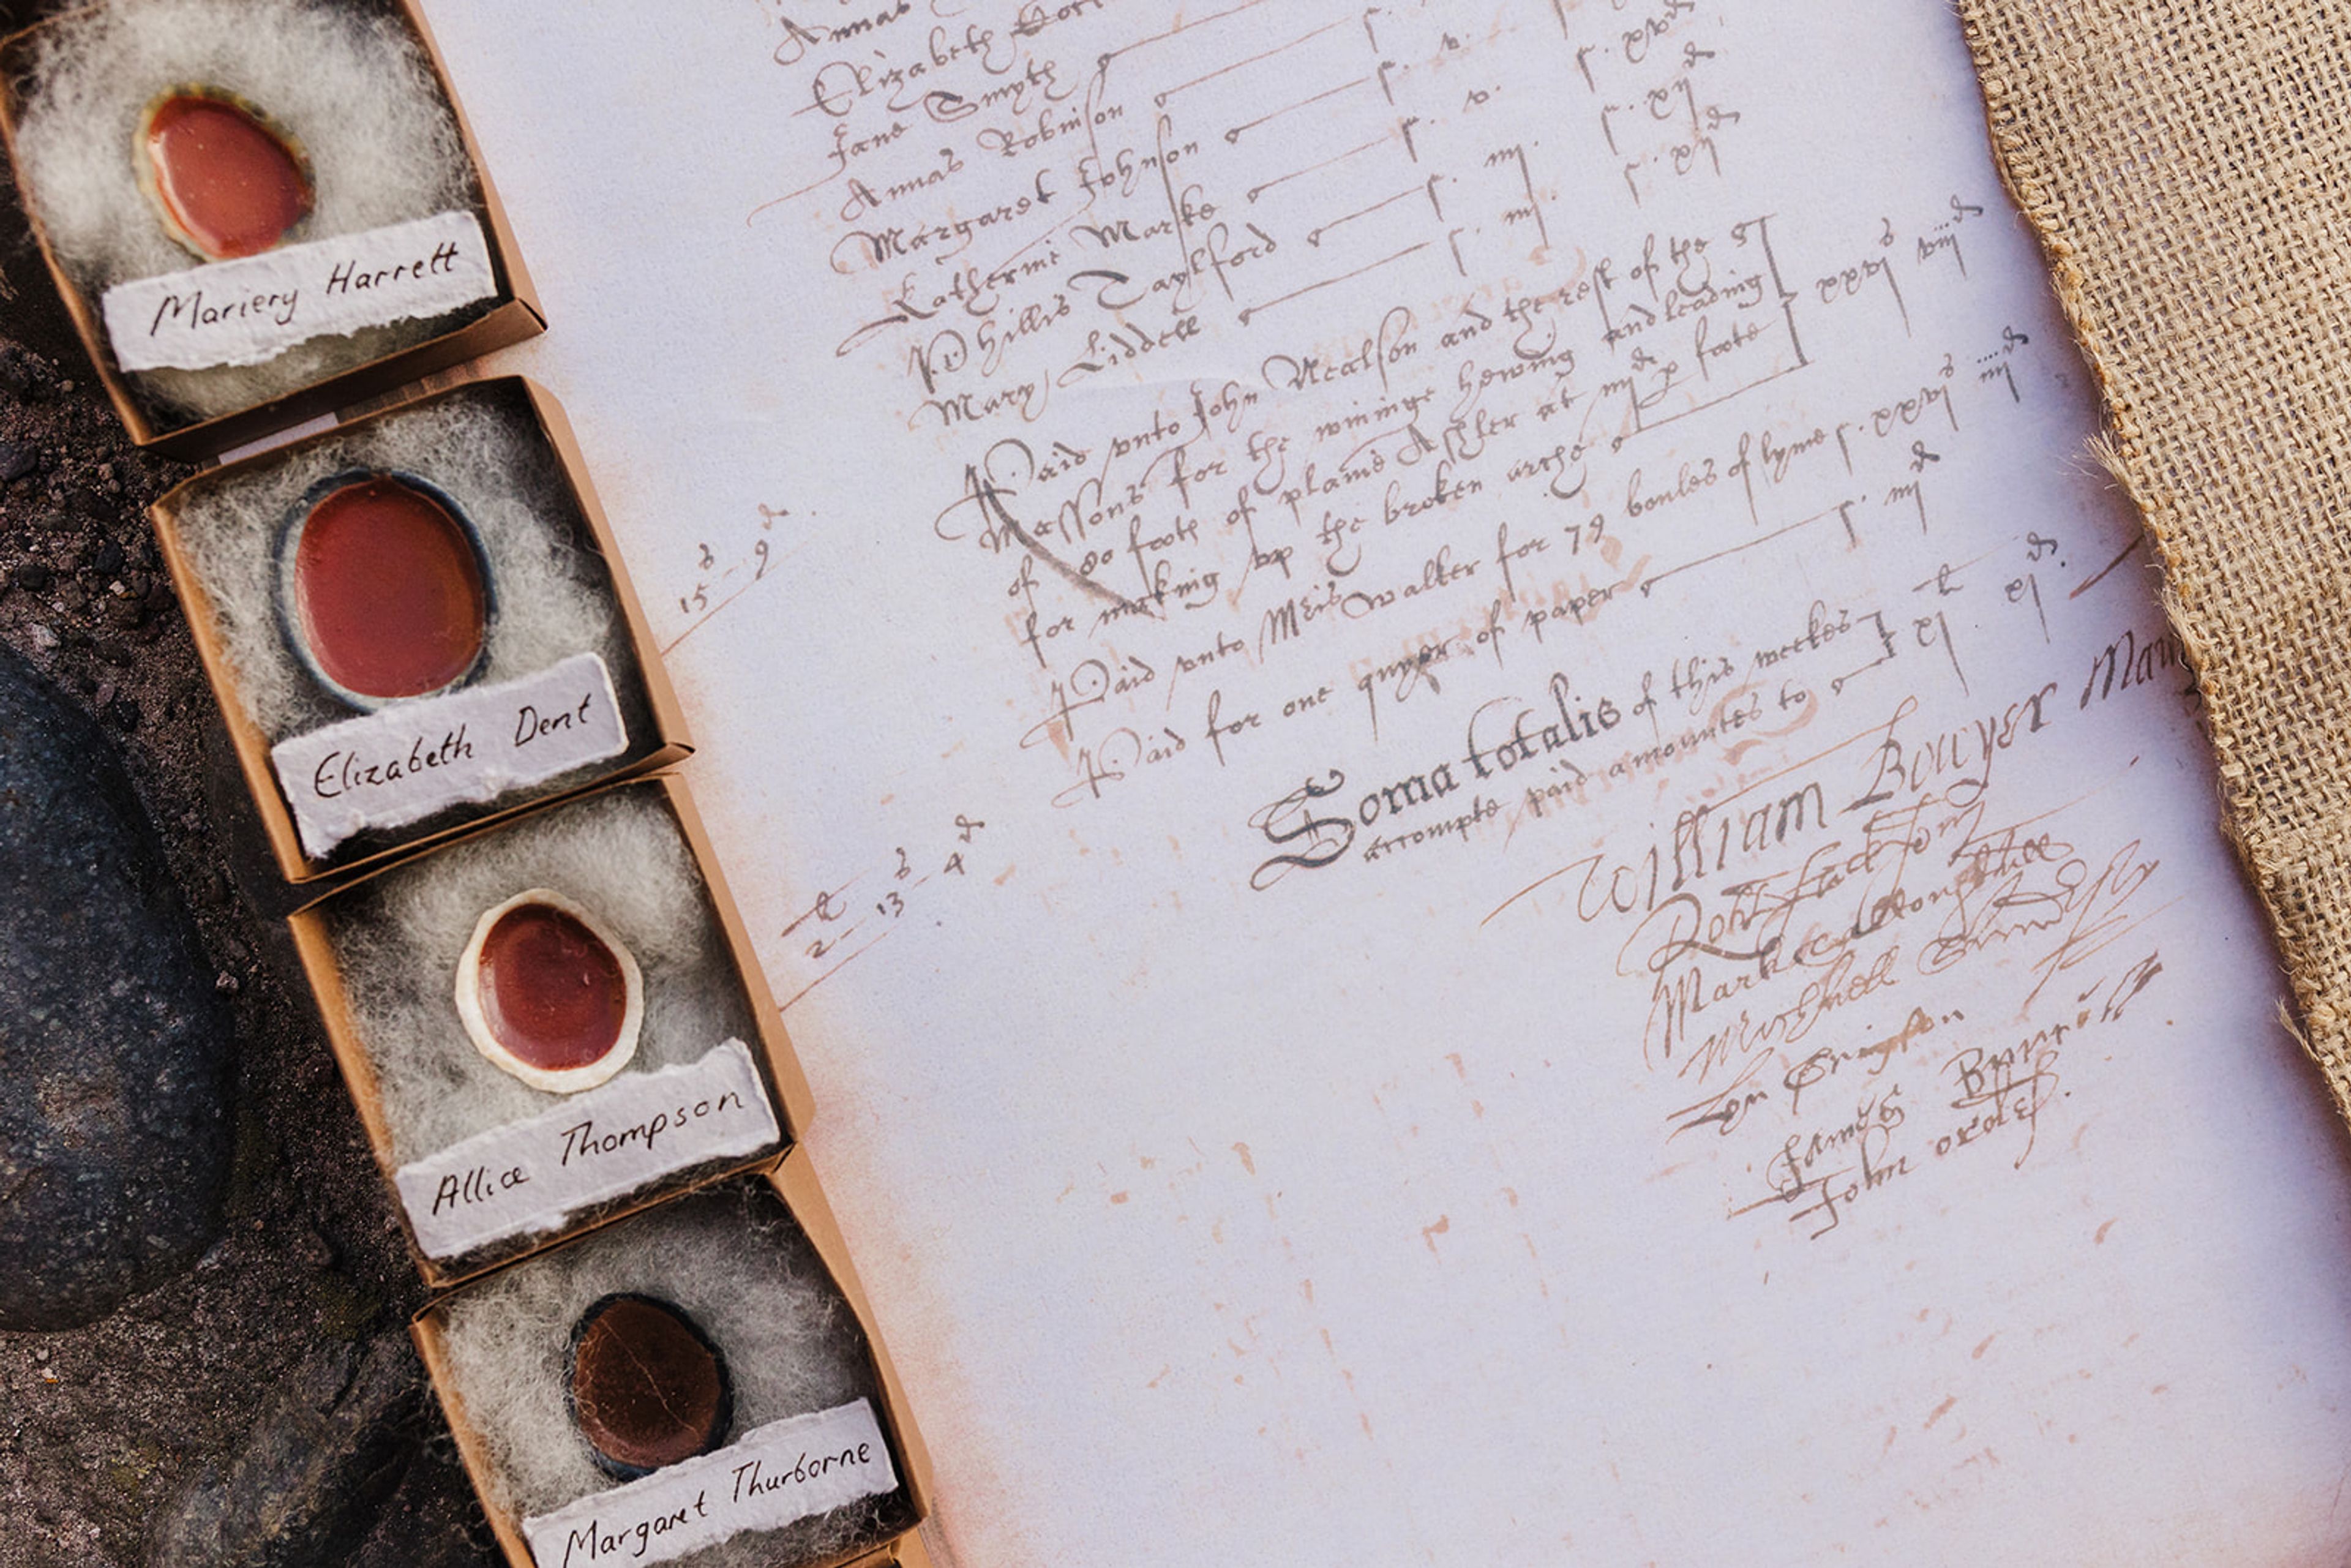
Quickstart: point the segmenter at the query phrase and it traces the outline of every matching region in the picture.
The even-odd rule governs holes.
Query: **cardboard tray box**
[[[39,34],[75,14],[53,16],[0,40],[0,136],[16,176],[28,225],[108,396],[135,443],[191,462],[208,459],[245,443],[403,386],[425,376],[543,332],[547,319],[433,36],[415,0],[387,0],[421,45],[454,120],[480,194],[484,231],[496,289],[492,308],[448,332],[240,410],[188,423],[159,425],[141,405],[111,349],[95,301],[86,297],[62,268],[21,172],[16,146],[25,60]]]
[[[852,1564],[852,1568],[934,1568],[934,1560],[925,1541],[923,1531],[919,1529],[908,1531],[889,1546]]]
[[[278,873],[303,894],[285,902],[298,905],[416,852],[510,815],[592,789],[610,779],[640,775],[674,763],[692,753],[685,721],[567,419],[552,396],[525,377],[507,377],[455,383],[383,403],[360,418],[205,472],[166,493],[150,507],[151,519]],[[627,749],[580,779],[547,793],[528,789],[489,802],[452,806],[406,828],[371,829],[316,857],[306,852],[271,759],[271,743],[240,703],[213,599],[183,538],[178,517],[192,490],[216,486],[379,420],[465,389],[511,387],[525,400],[559,465],[590,538],[582,543],[601,562],[633,670],[612,672],[614,681],[634,680],[653,717],[649,733],[629,735]]]
[[[915,1513],[914,1523],[892,1541],[795,1568],[930,1568],[931,1559],[916,1530],[934,1514],[935,1486],[929,1459],[836,1220],[816,1180],[805,1151],[797,1145],[768,1167],[763,1178],[802,1228],[850,1307],[865,1339],[882,1395],[882,1408],[876,1412],[900,1478]],[[560,1568],[533,1559],[517,1520],[493,1502],[492,1462],[481,1433],[468,1421],[464,1400],[455,1386],[445,1347],[443,1315],[451,1298],[444,1297],[417,1314],[410,1328],[471,1479],[511,1568]]]
[[[749,1043],[771,1096],[785,1151],[797,1146],[813,1115],[813,1099],[738,911],[726,887],[704,825],[683,779],[673,773],[611,784],[590,794],[633,790],[656,794],[678,825],[706,891],[726,946],[727,963],[741,981],[757,1036]],[[318,1005],[329,1042],[387,1185],[393,1184],[397,1165],[377,1070],[356,1033],[348,989],[329,935],[329,896],[290,916],[287,926],[298,958]],[[624,1218],[679,1193],[775,1160],[778,1151],[770,1148],[694,1176],[661,1176],[625,1197],[598,1203],[555,1230],[497,1243],[452,1259],[434,1259],[419,1243],[414,1224],[394,1188],[394,1202],[414,1261],[429,1289],[444,1290]],[[439,853],[500,830],[486,825],[465,834]],[[459,1035],[451,1048],[471,1052],[473,1045]]]

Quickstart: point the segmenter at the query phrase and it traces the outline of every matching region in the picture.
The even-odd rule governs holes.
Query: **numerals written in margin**
[[[884,865],[871,866],[818,893],[778,934],[797,946],[799,956],[816,967],[814,975],[779,1006],[786,1010],[830,977],[887,937],[910,915],[925,912],[940,889],[967,879],[967,849],[987,823],[958,812],[945,843],[922,852],[893,846]]]

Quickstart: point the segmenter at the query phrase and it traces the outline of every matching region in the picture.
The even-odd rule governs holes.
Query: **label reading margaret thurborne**
[[[777,1145],[778,1125],[747,1045],[731,1038],[695,1061],[645,1072],[627,1072],[523,1121],[492,1128],[397,1170],[393,1180],[422,1251],[444,1260],[517,1235],[551,1230],[580,1207],[627,1195],[669,1174],[713,1160],[748,1158]]]
[[[898,1479],[870,1403],[862,1398],[851,1404],[762,1426],[726,1448],[675,1464],[615,1489],[590,1494],[549,1513],[525,1518],[522,1528],[537,1568],[595,1568],[601,1564],[657,1563],[676,1558],[746,1531],[777,1529],[814,1514],[897,1489]]]
[[[101,296],[101,311],[117,361],[124,371],[259,364],[314,337],[343,334],[406,319],[436,316],[494,295],[497,287],[479,220],[470,213],[451,212],[343,236],[305,243],[115,285]]]
[[[459,802],[480,802],[626,751],[627,738],[609,673],[600,655],[581,653],[527,677],[401,703],[287,739],[271,748],[272,763],[307,854],[317,859],[359,831],[402,826]]]

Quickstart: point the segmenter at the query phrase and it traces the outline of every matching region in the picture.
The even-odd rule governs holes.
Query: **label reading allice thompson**
[[[747,1158],[777,1147],[781,1131],[753,1055],[743,1040],[729,1038],[697,1059],[647,1072],[631,1071],[519,1122],[494,1127],[398,1169],[393,1179],[420,1248],[427,1256],[446,1259],[511,1237],[553,1230],[583,1207],[630,1194],[680,1171],[717,1161]]]

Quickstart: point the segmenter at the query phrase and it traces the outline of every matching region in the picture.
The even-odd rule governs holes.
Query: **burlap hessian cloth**
[[[1958,0],[2004,176],[2047,250],[2060,298],[2102,383],[2111,423],[2109,462],[2141,510],[2166,572],[2165,603],[2203,691],[2231,831],[2270,913],[2302,1013],[2304,1039],[2346,1118],[2351,1120],[2351,0]]]

